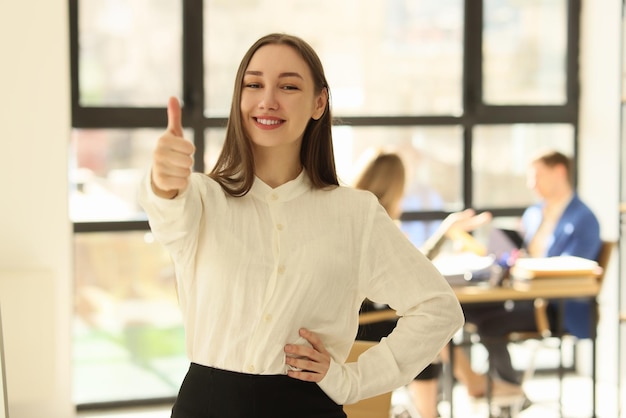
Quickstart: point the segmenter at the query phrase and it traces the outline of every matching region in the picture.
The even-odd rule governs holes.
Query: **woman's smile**
[[[255,117],[251,118],[255,121],[255,125],[260,129],[265,130],[270,130],[278,128],[284,124],[285,120],[276,117],[266,116],[258,116],[260,117]]]

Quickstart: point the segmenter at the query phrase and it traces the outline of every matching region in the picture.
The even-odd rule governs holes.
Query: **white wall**
[[[582,0],[581,68],[580,161],[579,190],[582,198],[587,202],[598,216],[601,226],[601,233],[604,239],[617,240],[619,236],[619,205],[620,123],[620,90],[621,30],[621,0]],[[601,321],[598,332],[598,348],[601,353],[598,357],[598,382],[615,383],[617,376],[616,370],[617,354],[617,303],[618,255],[614,253],[599,300]]]
[[[0,208],[0,305],[4,327],[9,406],[11,418],[72,417],[74,412],[71,396],[71,355],[70,330],[72,305],[71,270],[71,225],[68,219],[67,196],[67,148],[70,132],[70,103],[68,27],[68,2],[64,0],[31,0],[27,1],[0,1],[0,50],[2,57],[0,68],[0,178],[2,182]]]

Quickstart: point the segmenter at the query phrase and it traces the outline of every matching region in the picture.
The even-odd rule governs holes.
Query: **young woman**
[[[215,167],[209,174],[191,173],[193,145],[184,139],[178,100],[168,102],[168,128],[157,142],[150,174],[145,180],[139,197],[156,238],[167,247],[175,264],[179,299],[186,331],[187,349],[191,364],[173,408],[172,417],[346,417],[341,405],[396,389],[423,369],[462,325],[463,315],[454,293],[435,267],[408,241],[371,193],[338,186],[332,151],[330,93],[321,62],[312,48],[298,37],[272,33],[256,41],[243,58],[238,69],[224,147]],[[359,357],[356,363],[344,364],[357,332],[359,307],[365,298],[392,306],[402,316],[395,330],[383,341]]]

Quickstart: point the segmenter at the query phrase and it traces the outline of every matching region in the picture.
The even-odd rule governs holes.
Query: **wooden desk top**
[[[572,285],[570,281],[567,285],[551,286],[543,284],[535,287],[531,286],[524,290],[515,289],[510,287],[471,286],[453,287],[454,292],[462,305],[465,304],[489,302],[502,302],[508,300],[532,300],[540,298],[551,299],[563,299],[593,297],[598,295],[600,290],[600,285],[596,282],[582,281],[581,284]],[[359,317],[359,324],[365,324],[372,323],[397,318],[396,312],[391,309],[386,310],[376,311],[363,313]]]
[[[531,300],[539,298],[552,299],[561,299],[591,297],[599,295],[600,285],[596,282],[592,282],[584,281],[583,283],[574,285],[570,283],[566,285],[554,286],[539,285],[535,287],[531,286],[525,290],[521,290],[508,287],[471,286],[459,287],[454,287],[453,289],[461,304],[488,302],[494,302],[510,300]]]

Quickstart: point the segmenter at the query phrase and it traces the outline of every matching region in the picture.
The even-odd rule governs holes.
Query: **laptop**
[[[517,254],[519,250],[524,248],[524,242],[522,237],[516,230],[501,228],[492,228],[489,233],[489,236],[487,242],[487,252],[495,257],[496,263],[497,263],[505,267],[510,257]]]
[[[7,393],[6,376],[5,362],[4,358],[2,326],[1,315],[0,316],[0,418],[7,418],[9,417]]]

